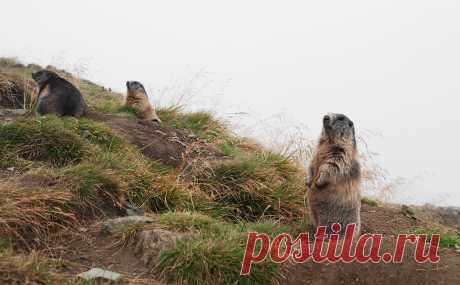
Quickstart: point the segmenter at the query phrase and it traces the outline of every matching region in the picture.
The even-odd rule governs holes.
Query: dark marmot
[[[356,144],[354,124],[347,116],[340,114],[328,114],[323,119],[323,130],[318,145],[308,169],[307,180],[308,191],[307,195],[311,212],[311,216],[314,226],[327,226],[327,233],[331,233],[331,225],[338,222],[341,226],[341,234],[343,234],[347,224],[356,223],[355,235],[359,234],[361,225],[360,216],[361,201],[360,200],[360,165],[357,158],[357,148]]]
[[[148,96],[143,85],[139,82],[135,81],[127,81],[126,83],[127,89],[126,106],[134,109],[138,118],[144,121],[152,121],[157,123],[161,123],[160,119],[157,115],[154,106],[151,105],[149,101]]]
[[[69,116],[80,117],[86,114],[87,108],[86,104],[80,92],[76,87],[66,80],[60,77],[54,72],[47,70],[41,70],[32,74],[32,78],[35,80],[39,87],[39,92],[36,112],[41,115],[48,114],[55,114],[58,116]]]

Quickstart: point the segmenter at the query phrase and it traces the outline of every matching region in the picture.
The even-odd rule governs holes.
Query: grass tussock
[[[11,123],[0,125],[0,135],[2,139],[0,142],[0,156],[3,162],[1,166],[6,167],[14,166],[14,161],[25,160],[46,162],[53,166],[63,166],[80,162],[83,158],[91,153],[91,146],[98,146],[103,148],[103,151],[118,151],[124,142],[120,137],[116,135],[108,128],[103,125],[87,119],[63,118],[63,119],[52,116],[47,116],[36,118],[24,118]]]
[[[0,142],[0,155],[4,161],[11,161],[11,158],[15,156],[21,158],[32,161],[45,161],[57,166],[61,166],[71,163],[80,161],[84,155],[85,151],[85,143],[81,137],[70,131],[64,128],[62,122],[56,119],[42,118],[18,121],[8,124],[0,125],[0,136],[2,139]]]
[[[15,185],[9,185],[5,183],[0,186],[1,193],[5,198],[0,201],[0,238],[7,240],[11,243],[20,244],[27,247],[32,243],[45,240],[48,235],[53,232],[71,227],[77,220],[76,215],[70,210],[78,206],[71,193],[60,191],[47,190],[39,189],[35,190],[29,189],[23,189]]]
[[[35,86],[34,82],[29,78],[20,74],[10,73],[4,73],[0,71],[0,106],[3,107],[13,109],[30,109],[35,101],[38,95]]]
[[[230,217],[252,221],[266,217],[283,217],[288,218],[301,215],[304,201],[304,190],[299,171],[288,159],[270,152],[262,152],[243,155],[238,155],[232,159],[209,164],[195,170],[194,176],[200,189],[210,196],[213,202],[225,209]]]
[[[374,207],[377,207],[379,205],[377,201],[368,197],[364,197],[361,199],[361,203],[364,204]]]
[[[57,262],[49,260],[40,256],[34,252],[28,255],[15,255],[9,251],[0,251],[0,284],[9,285],[17,284],[26,285],[40,285],[44,284],[55,285],[64,284],[66,279],[64,275],[59,272]]]
[[[163,213],[159,218],[159,223],[170,230],[199,233],[194,235],[192,239],[183,240],[178,242],[177,246],[170,250],[165,251],[160,257],[160,261],[155,270],[168,280],[181,284],[272,284],[281,278],[279,265],[269,262],[264,262],[254,265],[250,276],[244,277],[239,276],[248,231],[264,232],[272,236],[282,232],[291,232],[292,228],[284,226],[277,222],[272,220],[256,223],[228,223],[202,214],[186,212]]]

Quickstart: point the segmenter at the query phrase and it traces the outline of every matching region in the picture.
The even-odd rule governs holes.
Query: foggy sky
[[[250,117],[264,119],[283,113],[293,124],[306,125],[314,138],[320,133],[322,115],[329,112],[343,112],[353,119],[359,133],[376,133],[367,139],[369,148],[379,154],[378,161],[394,177],[402,177],[407,181],[394,196],[395,201],[409,203],[429,203],[460,206],[460,195],[457,184],[457,166],[460,162],[458,150],[460,116],[457,112],[460,100],[460,1],[248,1],[53,1],[49,0],[33,1],[2,1],[0,56],[18,56],[22,61],[56,65],[71,69],[112,89],[123,91],[126,80],[139,80],[147,86],[154,101],[168,102],[172,93],[187,92],[194,96],[193,107],[214,107],[221,116],[227,117],[236,112],[251,113]],[[251,119],[241,116],[242,121]]]

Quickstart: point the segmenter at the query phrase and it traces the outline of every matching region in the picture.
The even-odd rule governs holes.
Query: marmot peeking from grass
[[[353,122],[347,117],[341,114],[328,114],[323,119],[323,130],[316,150],[308,169],[307,180],[308,191],[307,195],[308,197],[312,220],[315,226],[327,226],[327,233],[331,233],[331,225],[338,222],[341,226],[341,234],[343,234],[347,224],[356,223],[355,235],[358,235],[360,231],[360,210],[361,206],[360,195],[360,165],[357,159],[357,149],[355,137],[355,131]]]
[[[139,82],[135,81],[126,81],[127,91],[127,96],[125,106],[129,107],[134,109],[138,118],[144,121],[152,121],[157,123],[161,123],[160,119],[157,115],[154,108],[150,103],[146,92],[143,85]]]
[[[32,77],[39,86],[39,92],[36,112],[41,115],[48,114],[55,114],[58,116],[69,116],[80,117],[86,114],[87,107],[81,94],[76,87],[66,80],[60,77],[54,72],[46,70],[41,70],[32,74]]]

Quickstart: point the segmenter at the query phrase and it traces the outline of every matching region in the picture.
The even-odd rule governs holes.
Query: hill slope
[[[0,284],[86,284],[76,279],[78,273],[97,267],[122,273],[122,284],[184,283],[189,284],[264,284],[277,283],[296,284],[347,283],[365,284],[370,280],[424,284],[430,280],[443,280],[446,284],[460,279],[458,275],[460,257],[454,247],[460,243],[455,230],[430,218],[421,210],[412,216],[388,205],[375,205],[369,199],[362,212],[364,231],[384,233],[391,245],[392,236],[402,231],[410,232],[437,227],[451,243],[446,243],[441,266],[419,265],[409,262],[404,264],[404,274],[396,274],[398,266],[329,264],[281,265],[266,261],[254,266],[249,277],[239,277],[247,231],[264,232],[272,236],[282,232],[296,234],[309,230],[302,168],[289,158],[266,149],[247,139],[235,136],[208,112],[186,113],[176,106],[157,109],[163,123],[161,127],[137,121],[132,111],[122,106],[122,96],[86,80],[76,78],[63,70],[55,70],[80,89],[92,111],[87,118],[60,118],[5,111],[1,108],[32,108],[36,93],[30,74],[41,67],[34,65],[25,66],[11,59],[0,59],[0,187],[4,198],[0,202]]]

